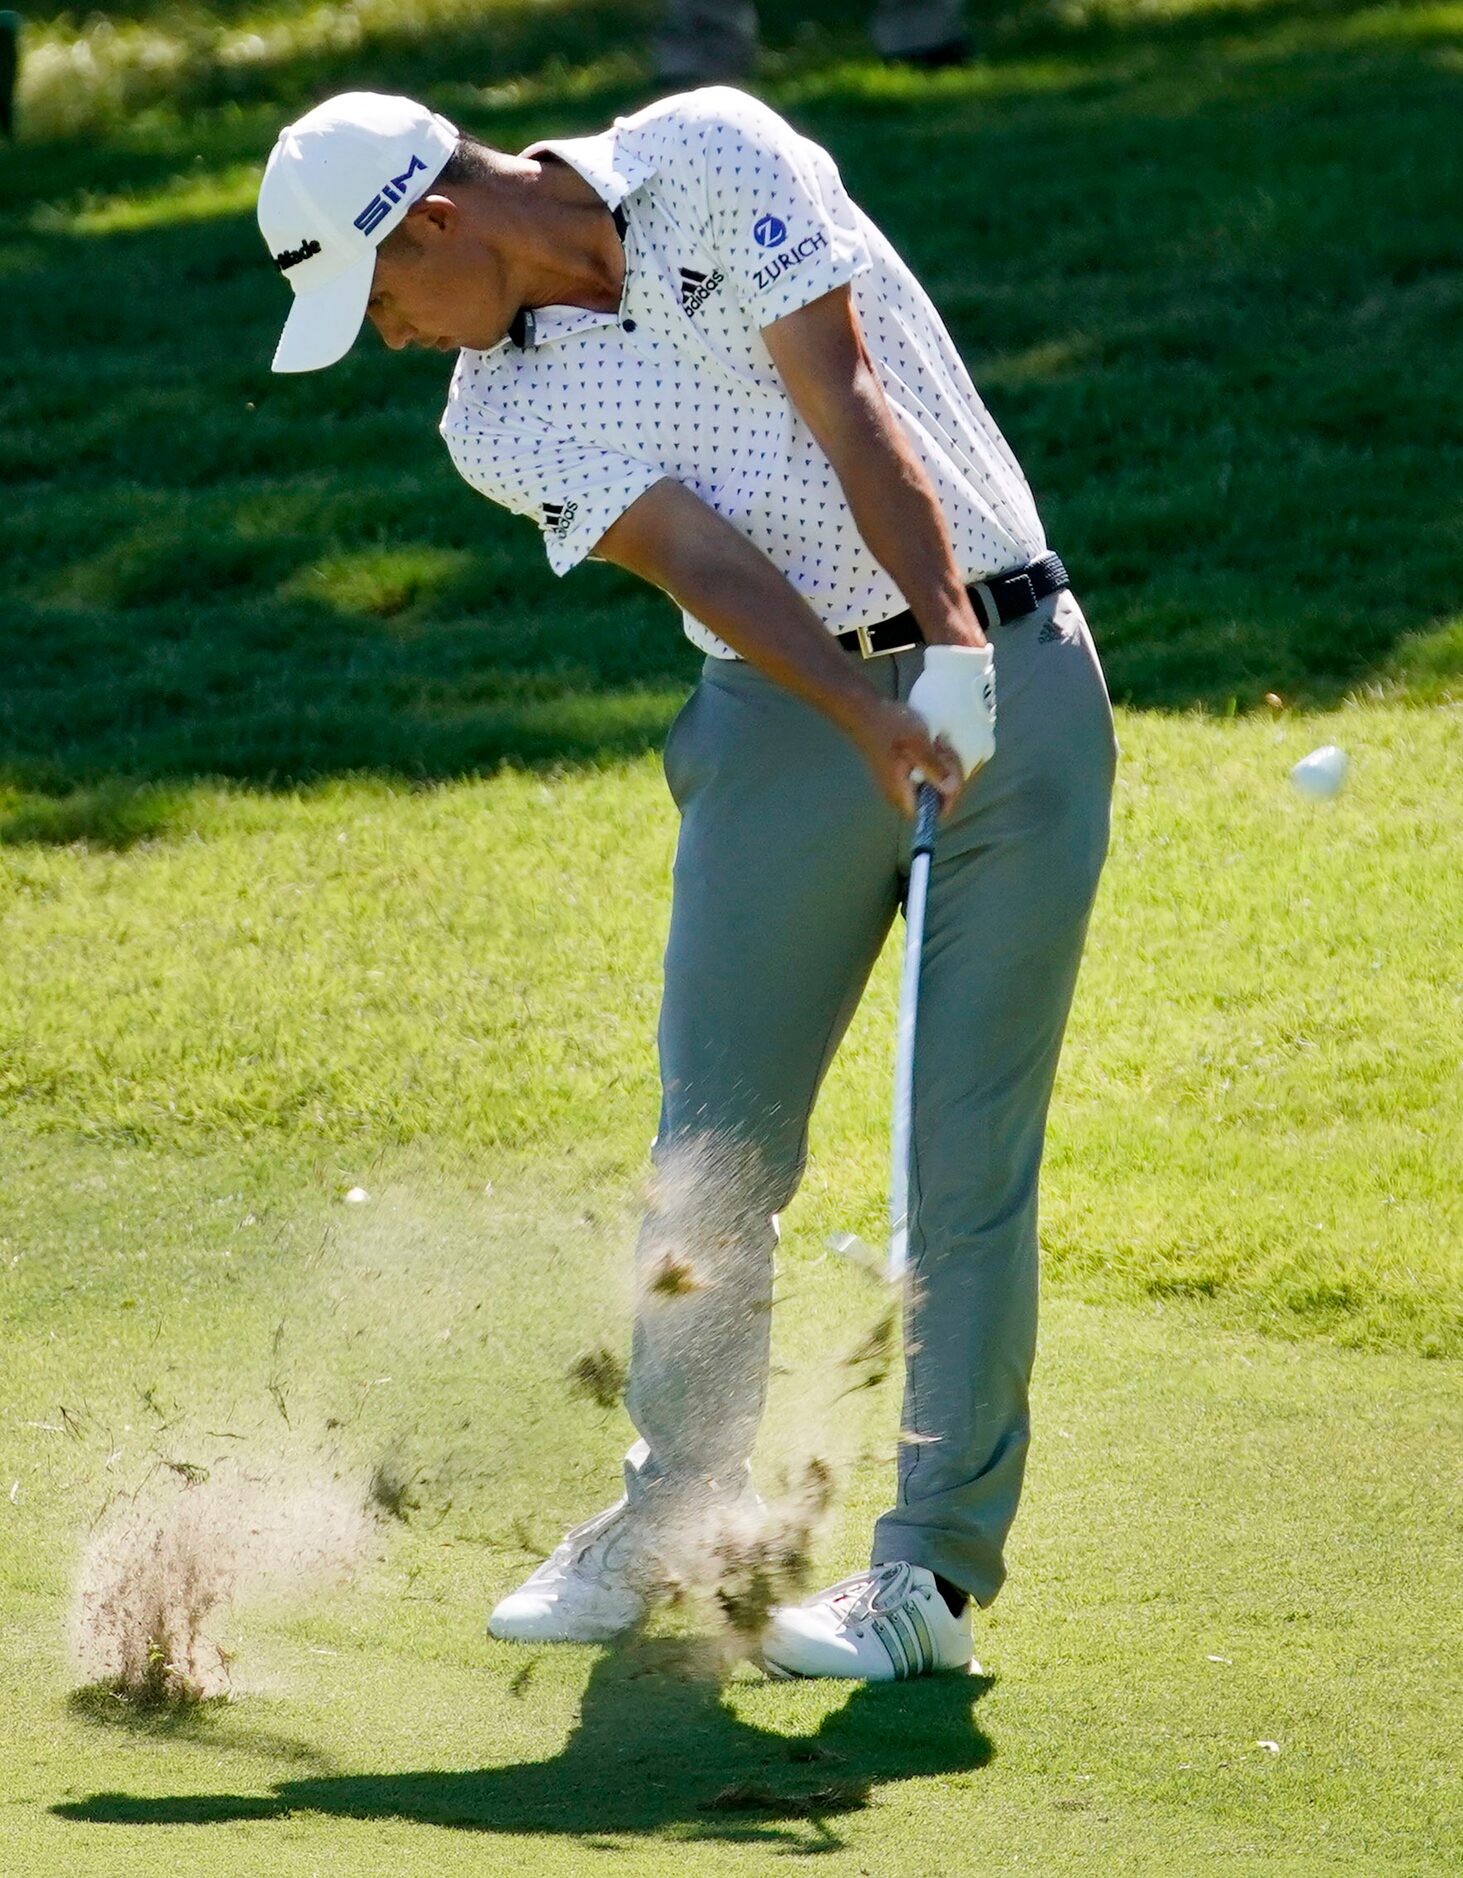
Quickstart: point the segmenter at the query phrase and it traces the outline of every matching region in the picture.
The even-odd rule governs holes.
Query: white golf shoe
[[[534,1643],[568,1642],[594,1643],[607,1641],[633,1627],[645,1614],[647,1599],[631,1580],[636,1574],[637,1552],[623,1499],[571,1531],[529,1578],[497,1604],[487,1621],[488,1634],[501,1640]]]
[[[775,1677],[836,1677],[876,1681],[897,1680],[943,1671],[969,1671],[972,1661],[971,1613],[969,1604],[958,1618],[952,1614],[929,1569],[900,1561],[876,1566],[838,1582],[804,1604],[776,1608],[762,1643],[763,1666]]]

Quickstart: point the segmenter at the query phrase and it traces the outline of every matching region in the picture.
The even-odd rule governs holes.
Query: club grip
[[[915,823],[911,850],[912,856],[927,855],[931,853],[934,845],[941,804],[940,792],[931,784],[922,782],[917,789]]]

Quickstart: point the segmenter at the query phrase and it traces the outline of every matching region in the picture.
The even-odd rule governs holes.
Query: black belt
[[[1071,585],[1059,555],[1051,552],[1014,571],[973,583],[967,589],[983,627],[988,631],[999,625],[1008,625],[1032,612],[1041,601]],[[834,635],[840,644],[867,657],[907,650],[926,642],[910,609],[873,625],[852,628]]]

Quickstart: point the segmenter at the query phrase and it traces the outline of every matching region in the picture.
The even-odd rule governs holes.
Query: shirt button
[[[622,323],[624,332],[635,332],[637,322],[632,318],[627,318]]]

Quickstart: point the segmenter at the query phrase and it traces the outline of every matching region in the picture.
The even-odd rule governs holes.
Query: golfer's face
[[[501,340],[516,309],[505,305],[501,266],[479,248],[470,252],[455,216],[444,225],[422,216],[404,241],[389,241],[378,253],[367,315],[387,346],[398,350],[410,345],[447,351],[469,348],[486,349]]]

